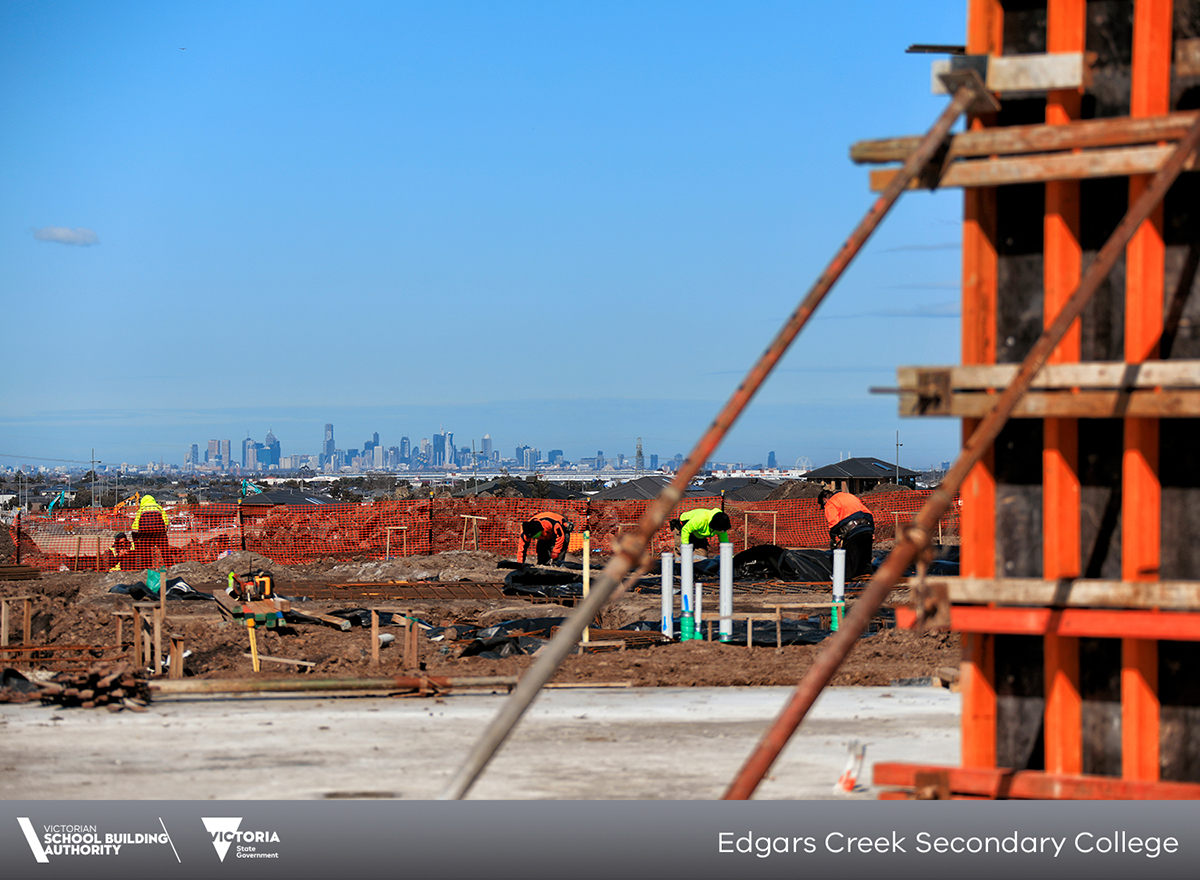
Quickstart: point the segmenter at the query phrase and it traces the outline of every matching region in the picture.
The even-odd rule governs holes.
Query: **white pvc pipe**
[[[695,637],[698,641],[703,639],[702,629],[703,599],[703,589],[704,585],[701,583],[695,583],[695,590],[694,613],[695,623]]]
[[[845,549],[835,549],[833,552],[833,602],[840,602],[844,601],[845,572],[845,561],[846,553]]]
[[[719,624],[720,641],[725,642],[730,641],[732,637],[732,624],[733,604],[732,598],[733,580],[733,543],[725,542],[719,545],[719,613],[721,617]],[[749,620],[746,625],[751,625]]]
[[[674,590],[673,553],[665,552],[661,554],[662,592],[662,613],[661,630],[663,634],[673,637],[674,633],[673,619],[674,599]]]
[[[680,553],[681,557],[680,582],[681,596],[684,597],[685,611],[694,611],[694,606],[692,602],[693,590],[693,576],[694,548],[689,542],[681,545]]]

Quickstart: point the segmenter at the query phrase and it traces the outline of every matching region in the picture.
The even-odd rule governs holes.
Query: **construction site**
[[[442,498],[309,508],[242,504],[181,505],[171,512],[167,549],[144,568],[112,570],[114,536],[130,530],[131,512],[99,509],[22,516],[8,531],[0,587],[6,765],[0,772],[3,798],[441,798],[1015,800],[1177,800],[1200,798],[1200,689],[1189,670],[1200,658],[1200,460],[1194,444],[1200,409],[1200,305],[1193,299],[1200,248],[1195,150],[1200,139],[1200,3],[1192,0],[969,0],[964,44],[911,47],[932,57],[932,81],[948,103],[926,132],[889,132],[849,147],[878,198],[664,489],[649,501]],[[825,519],[814,495],[745,501],[687,493],[688,486],[817,308],[895,202],[910,190],[962,189],[962,363],[898,366],[894,389],[903,416],[962,419],[962,449],[938,489],[864,492],[875,530],[870,570],[840,582]],[[668,523],[686,509],[719,507],[730,515],[729,551],[684,563]],[[563,566],[515,562],[523,522],[547,509],[574,522]],[[178,754],[178,776],[129,771],[120,754],[132,741],[163,763]],[[219,784],[204,771],[229,768],[211,743],[230,733],[256,746]],[[396,754],[371,755],[393,735],[415,744],[407,784]],[[695,777],[680,777],[669,761],[711,754]],[[273,751],[264,743],[303,730],[294,751]],[[288,763],[304,763],[304,782],[277,783]]]

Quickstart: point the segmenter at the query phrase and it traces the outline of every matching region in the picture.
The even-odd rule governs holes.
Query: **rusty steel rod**
[[[1057,316],[1036,341],[1013,380],[997,400],[993,409],[970,436],[950,470],[915,518],[915,528],[907,531],[864,589],[849,615],[802,679],[782,711],[738,773],[723,799],[748,799],[803,720],[812,705],[855,644],[871,618],[917,554],[929,544],[929,534],[950,506],[966,475],[992,445],[1035,376],[1106,277],[1136,231],[1165,196],[1200,141],[1200,121],[1199,117],[1161,170],[1132,205],[1082,277],[1079,284]]]
[[[902,168],[859,223],[703,435],[670,484],[648,505],[635,530],[623,534],[611,559],[591,584],[590,594],[574,610],[490,724],[440,799],[462,799],[543,687],[577,643],[586,627],[595,617],[632,568],[639,564],[649,543],[683,496],[683,491],[732,426],[814,312],[911,181],[921,174],[948,136],[952,125],[976,98],[978,86],[970,83],[960,86],[919,147],[911,153]]]
[[[241,678],[227,679],[198,679],[150,681],[151,692],[166,695],[232,693],[276,693],[318,691],[380,691],[428,689],[442,691],[465,688],[486,687],[513,687],[519,680],[514,676],[464,677],[426,676],[398,676],[377,678],[313,679],[302,677],[282,679]]]

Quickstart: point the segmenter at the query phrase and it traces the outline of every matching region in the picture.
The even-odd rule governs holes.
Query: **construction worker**
[[[107,559],[111,563],[110,571],[121,571],[123,563],[129,566],[132,548],[129,537],[122,531],[114,537],[113,543],[108,552]]]
[[[152,495],[146,495],[141,498],[138,511],[132,523],[133,546],[133,568],[145,569],[155,566],[155,551],[161,554],[163,565],[169,565],[169,547],[167,536],[169,521],[165,512]]]
[[[524,563],[531,543],[536,542],[538,564],[544,565],[553,560],[555,564],[561,563],[565,556],[570,534],[573,530],[573,524],[561,515],[552,511],[546,511],[535,515],[522,525],[522,532],[518,544],[518,557],[520,562]]]
[[[719,508],[706,509],[702,508],[687,511],[681,514],[679,518],[670,521],[670,527],[679,534],[680,548],[689,543],[697,550],[709,551],[709,537],[716,534],[721,544],[729,541],[728,531],[731,527],[731,522],[727,514]]]
[[[867,572],[872,556],[874,529],[873,516],[858,498],[849,492],[834,492],[824,488],[818,495],[818,502],[830,527],[830,549],[846,549],[845,578],[849,580]]]

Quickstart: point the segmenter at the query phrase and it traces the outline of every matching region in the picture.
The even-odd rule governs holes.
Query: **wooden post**
[[[460,544],[460,550],[465,548],[465,543],[467,531],[467,521],[470,521],[473,539],[473,546],[474,550],[478,551],[478,534],[477,527],[478,521],[486,521],[487,517],[468,515],[459,515],[465,520],[462,537]]]
[[[371,664],[376,667],[379,663],[379,652],[380,648],[379,635],[379,626],[378,611],[372,608],[371,613]]]
[[[405,612],[405,622],[406,654],[405,659],[407,667],[415,670],[419,668],[419,649],[418,634],[419,628],[411,610]]]
[[[254,672],[259,672],[261,667],[257,649],[256,634],[256,623],[252,615],[246,618],[246,624],[248,632],[251,651],[252,667]]]
[[[142,618],[140,610],[136,602],[133,607],[133,633],[132,650],[135,663],[144,668],[145,662],[143,643]]]
[[[165,615],[164,611],[161,609],[155,609],[153,619],[153,648],[154,652],[153,661],[153,670],[155,675],[160,675],[162,671],[162,632]]]
[[[169,679],[182,679],[184,671],[183,669],[184,641],[183,635],[178,633],[172,633],[169,635],[170,643],[170,658]]]

